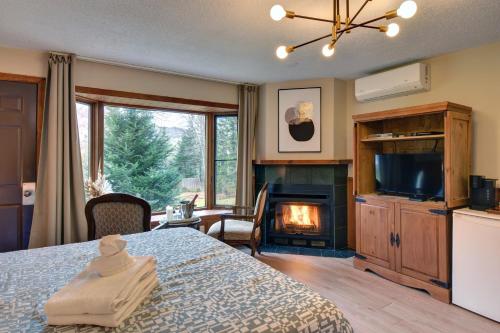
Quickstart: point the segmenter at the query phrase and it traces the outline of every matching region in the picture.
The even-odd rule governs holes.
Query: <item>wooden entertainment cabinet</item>
[[[371,271],[390,280],[407,286],[425,290],[433,297],[441,301],[450,303],[451,297],[451,246],[452,210],[467,205],[469,193],[469,179],[471,159],[471,108],[448,102],[425,105],[357,115],[353,116],[354,124],[354,190],[356,198],[356,256],[353,264],[358,269]],[[444,156],[444,201],[414,201],[404,197],[375,194],[375,153],[423,153],[425,152],[442,152]],[[372,135],[382,133],[398,133],[399,137],[376,137]],[[414,135],[429,131],[428,135]]]

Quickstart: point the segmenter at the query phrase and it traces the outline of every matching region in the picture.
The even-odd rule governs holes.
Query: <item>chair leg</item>
[[[251,256],[253,257],[255,256],[256,248],[256,243],[255,241],[251,241]]]

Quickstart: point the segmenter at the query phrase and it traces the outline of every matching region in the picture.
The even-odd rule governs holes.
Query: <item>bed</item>
[[[47,299],[84,268],[87,262],[98,254],[96,241],[0,254],[0,332],[209,332],[352,332],[352,328],[336,306],[307,287],[255,259],[192,228],[177,228],[124,236],[128,241],[129,253],[133,255],[154,255],[157,259],[160,284],[146,301],[120,327],[113,329],[94,326],[47,326],[43,306]]]

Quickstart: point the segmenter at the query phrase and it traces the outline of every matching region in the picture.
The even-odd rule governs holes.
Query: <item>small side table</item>
[[[200,217],[192,217],[192,218],[180,220],[173,220],[169,221],[163,220],[165,221],[160,221],[160,224],[152,230],[157,230],[174,228],[185,227],[189,227],[198,230],[200,230],[200,225],[202,221]]]

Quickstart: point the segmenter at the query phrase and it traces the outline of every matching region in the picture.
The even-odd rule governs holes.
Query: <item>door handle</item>
[[[390,234],[390,242],[391,246],[394,246],[395,239],[394,234],[392,231]]]
[[[397,247],[399,248],[400,244],[400,237],[398,233],[396,236],[396,239],[395,239]]]
[[[22,183],[22,196],[23,194],[22,202],[23,206],[27,206],[34,205],[36,193],[35,187],[36,189],[36,184],[33,182]]]

